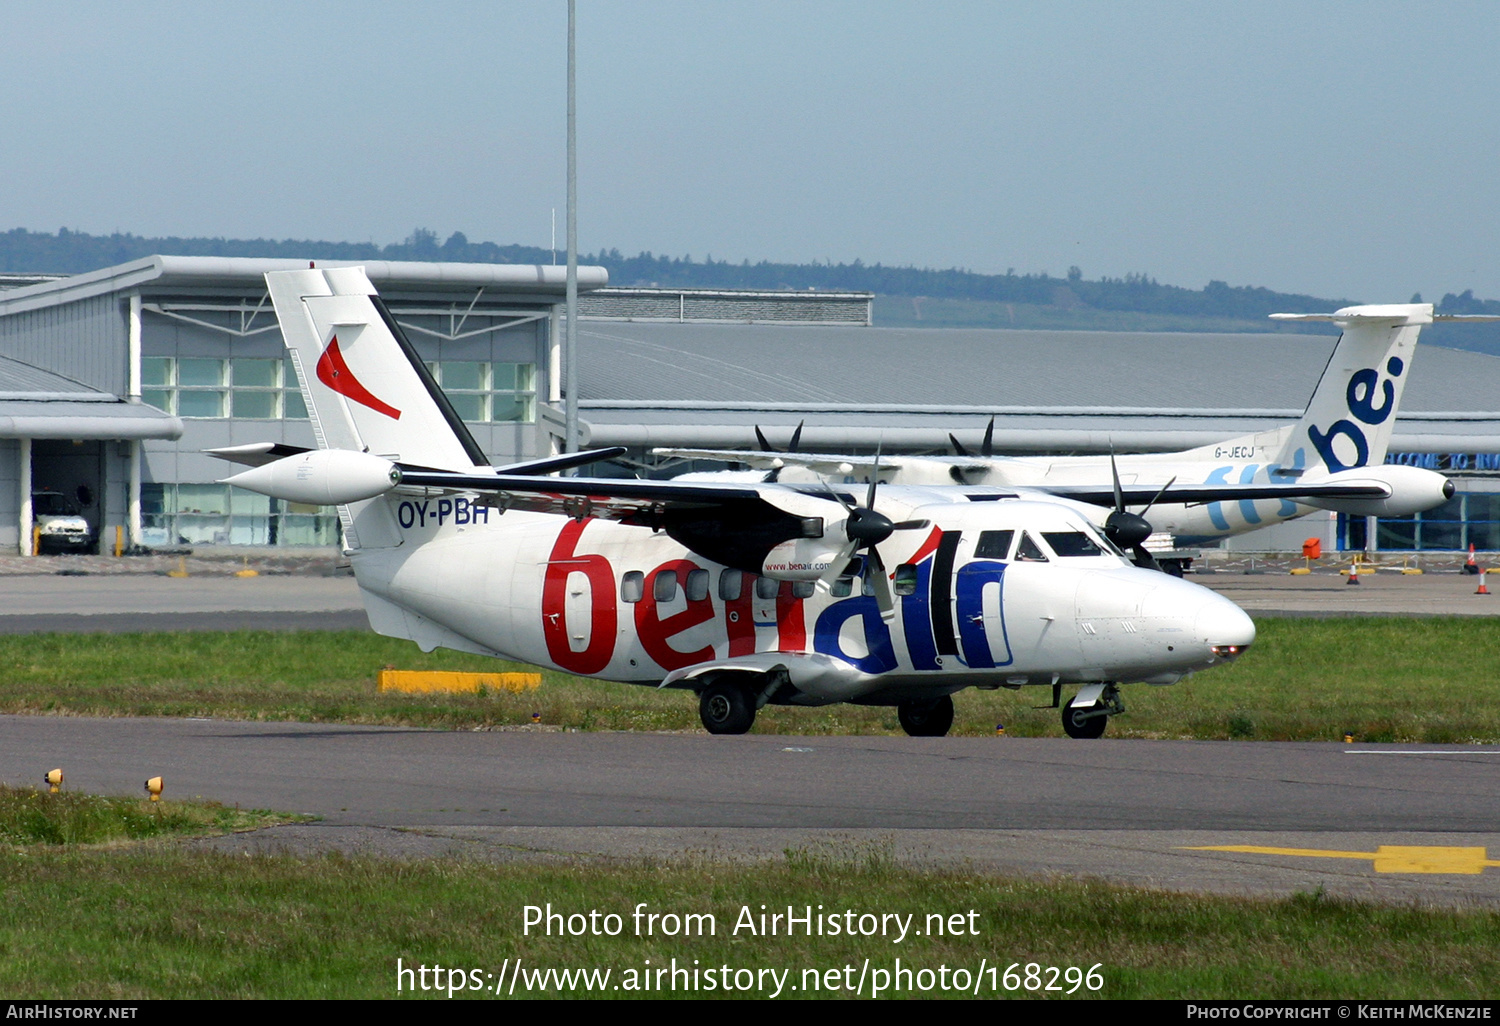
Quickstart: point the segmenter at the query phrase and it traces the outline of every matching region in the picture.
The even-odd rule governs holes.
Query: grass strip
[[[206,801],[185,802],[176,800],[152,802],[147,799],[62,792],[56,793],[0,784],[0,845],[92,845],[176,835],[210,835],[241,831],[308,818],[259,810],[244,810]]]
[[[790,851],[785,862],[744,868],[722,864],[502,866],[447,860],[417,863],[337,857],[239,856],[148,847],[119,852],[97,850],[0,856],[0,884],[8,898],[0,922],[0,991],[34,998],[293,998],[448,997],[444,989],[397,993],[396,963],[463,970],[489,988],[507,960],[521,959],[528,969],[610,969],[612,988],[597,997],[725,997],[723,989],[631,991],[628,973],[666,967],[790,970],[785,997],[846,996],[866,958],[875,969],[939,970],[987,966],[1100,967],[1102,990],[1079,989],[1072,998],[1490,998],[1500,989],[1500,913],[1378,906],[1305,894],[1277,901],[1167,893],[1095,883],[1034,881],[907,870],[879,857],[831,858]],[[745,908],[755,917],[765,910],[912,914],[919,930],[929,914],[960,917],[962,935],[889,937],[734,934]],[[550,903],[556,913],[617,913],[623,926],[618,936],[523,935],[523,907]],[[700,936],[637,936],[631,914],[641,904],[647,912],[713,914],[714,933]],[[1026,989],[995,995],[1062,997]],[[917,996],[965,996],[931,987]],[[815,991],[803,970],[814,970],[822,982]],[[515,996],[552,996],[557,990],[526,991]],[[575,984],[564,996],[589,996]]]
[[[700,730],[692,694],[596,681],[546,669],[536,692],[414,695],[377,692],[375,678],[381,667],[499,673],[533,670],[521,664],[446,651],[423,654],[409,643],[362,632],[243,632],[118,635],[14,635],[0,637],[0,712],[90,715],[157,715],[494,729],[528,724],[538,712],[544,727],[583,730]],[[1347,731],[1361,741],[1420,743],[1493,743],[1500,739],[1500,695],[1474,684],[1474,676],[1500,663],[1500,633],[1487,618],[1260,618],[1257,644],[1235,664],[1163,688],[1135,685],[1123,689],[1128,714],[1111,720],[1108,737],[1287,740],[1340,740]],[[1045,688],[983,692],[971,689],[956,695],[955,735],[992,735],[1000,723],[1011,736],[1058,736],[1061,722]],[[757,718],[756,732],[818,735],[901,733],[893,708],[837,705],[811,709],[767,706]]]

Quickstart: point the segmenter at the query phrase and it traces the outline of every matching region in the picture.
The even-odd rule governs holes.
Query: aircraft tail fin
[[[1330,473],[1384,462],[1402,394],[1421,327],[1434,321],[1433,305],[1419,303],[1347,307],[1332,314],[1272,314],[1273,319],[1292,321],[1324,321],[1340,324],[1344,329],[1301,419],[1291,431],[1279,455],[1279,465],[1289,469],[1322,469]]]
[[[319,448],[368,452],[409,466],[463,472],[489,466],[486,458],[377,293],[362,267],[269,272],[266,280],[286,344],[297,371]]]

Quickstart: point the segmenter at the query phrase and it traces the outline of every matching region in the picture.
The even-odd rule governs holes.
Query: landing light
[[[1249,645],[1216,645],[1211,647],[1211,651],[1215,657],[1228,660],[1235,658],[1240,655],[1248,649]]]

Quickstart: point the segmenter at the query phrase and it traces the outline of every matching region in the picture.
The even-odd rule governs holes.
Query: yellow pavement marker
[[[488,691],[506,691],[517,693],[538,688],[541,682],[541,674],[520,672],[473,673],[447,671],[409,671],[385,669],[378,673],[378,690],[417,693],[447,692],[452,693],[479,693],[482,688]]]
[[[1357,859],[1371,860],[1376,873],[1441,874],[1480,874],[1488,867],[1500,867],[1500,860],[1489,860],[1484,847],[1379,846],[1375,852],[1363,852],[1237,845],[1192,847],[1182,850],[1193,850],[1324,858]]]

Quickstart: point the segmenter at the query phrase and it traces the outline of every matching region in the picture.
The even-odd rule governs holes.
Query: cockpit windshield
[[[1080,531],[1067,531],[1063,532],[1043,532],[1042,536],[1054,553],[1060,558],[1100,556],[1105,554],[1103,549],[1088,535]]]

